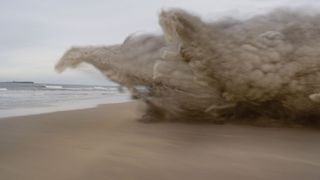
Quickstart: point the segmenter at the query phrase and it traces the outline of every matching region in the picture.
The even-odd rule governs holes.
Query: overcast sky
[[[291,6],[289,7],[304,6],[320,7],[320,0],[0,0],[0,81],[9,81],[14,80],[59,83],[92,84],[108,84],[109,82],[97,71],[92,68],[87,67],[79,70],[68,70],[63,75],[57,74],[53,69],[54,65],[65,50],[74,45],[95,45],[120,43],[130,34],[136,32],[155,32],[160,31],[158,24],[157,15],[161,9],[171,7],[177,7],[189,10],[208,20],[230,15],[232,16],[245,17],[258,13],[266,12],[276,7]]]

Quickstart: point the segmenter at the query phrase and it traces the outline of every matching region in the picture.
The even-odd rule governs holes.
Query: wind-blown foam
[[[159,23],[163,31],[163,36],[150,35],[130,36],[123,44],[96,47],[92,46],[71,48],[59,61],[56,68],[60,72],[69,67],[73,68],[83,62],[92,64],[110,79],[128,88],[135,97],[143,99],[149,106],[145,118],[180,119],[184,118],[219,120],[225,115],[236,115],[246,113],[275,117],[296,117],[302,115],[319,115],[320,101],[320,15],[316,13],[306,13],[298,11],[279,9],[265,15],[260,15],[247,20],[230,19],[213,22],[205,22],[199,17],[179,9],[173,9],[160,12]],[[144,87],[143,92],[136,87]]]

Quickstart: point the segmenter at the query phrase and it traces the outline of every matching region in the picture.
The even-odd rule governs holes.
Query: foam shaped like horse
[[[55,67],[60,73],[67,68],[74,68],[82,62],[91,64],[98,69],[110,79],[128,88],[135,96],[144,100],[149,105],[145,119],[176,119],[209,120],[220,122],[223,116],[242,112],[251,113],[274,117],[316,116],[320,115],[320,15],[314,14],[306,14],[299,12],[287,10],[276,10],[269,14],[257,16],[247,20],[225,20],[213,22],[205,22],[198,17],[178,8],[160,12],[159,23],[163,31],[163,36],[151,35],[130,36],[121,44],[109,46],[94,46],[74,47],[67,51]],[[138,87],[142,86],[149,91],[141,92]]]

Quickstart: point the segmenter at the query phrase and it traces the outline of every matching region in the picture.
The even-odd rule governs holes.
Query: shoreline
[[[111,179],[115,180],[138,179],[209,179],[291,179],[318,179],[320,164],[320,132],[308,129],[280,128],[265,128],[241,125],[228,124],[224,125],[167,122],[153,123],[142,123],[136,120],[143,115],[138,101],[101,105],[95,108],[50,113],[46,114],[6,118],[0,119],[0,179],[22,179],[26,180],[41,179],[52,180],[57,179],[64,180]]]
[[[67,104],[66,102],[62,104],[54,106],[40,107],[24,108],[14,109],[0,110],[0,120],[6,118],[11,118],[36,115],[41,115],[51,113],[68,111],[79,110],[83,110],[88,109],[95,108],[101,105],[115,104],[122,103],[126,103],[132,101],[132,100],[124,96],[120,98],[118,97],[106,103],[99,100],[99,101],[94,99],[84,100],[74,103],[74,102],[68,105]]]

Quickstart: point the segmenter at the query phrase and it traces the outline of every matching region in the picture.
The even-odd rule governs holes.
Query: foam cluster
[[[68,67],[74,67],[83,62],[92,64],[110,79],[128,88],[134,96],[144,100],[149,106],[145,118],[180,119],[208,119],[217,120],[223,114],[235,114],[241,109],[249,109],[256,113],[265,115],[282,114],[282,116],[295,117],[301,115],[320,115],[320,15],[316,13],[305,13],[291,10],[279,9],[265,15],[256,16],[246,20],[229,19],[212,22],[205,22],[199,17],[180,9],[172,9],[160,12],[159,23],[163,31],[163,35],[146,35],[130,36],[121,44],[109,46],[94,46],[73,48],[66,52],[55,68],[61,72]],[[136,87],[144,87],[143,91]]]

